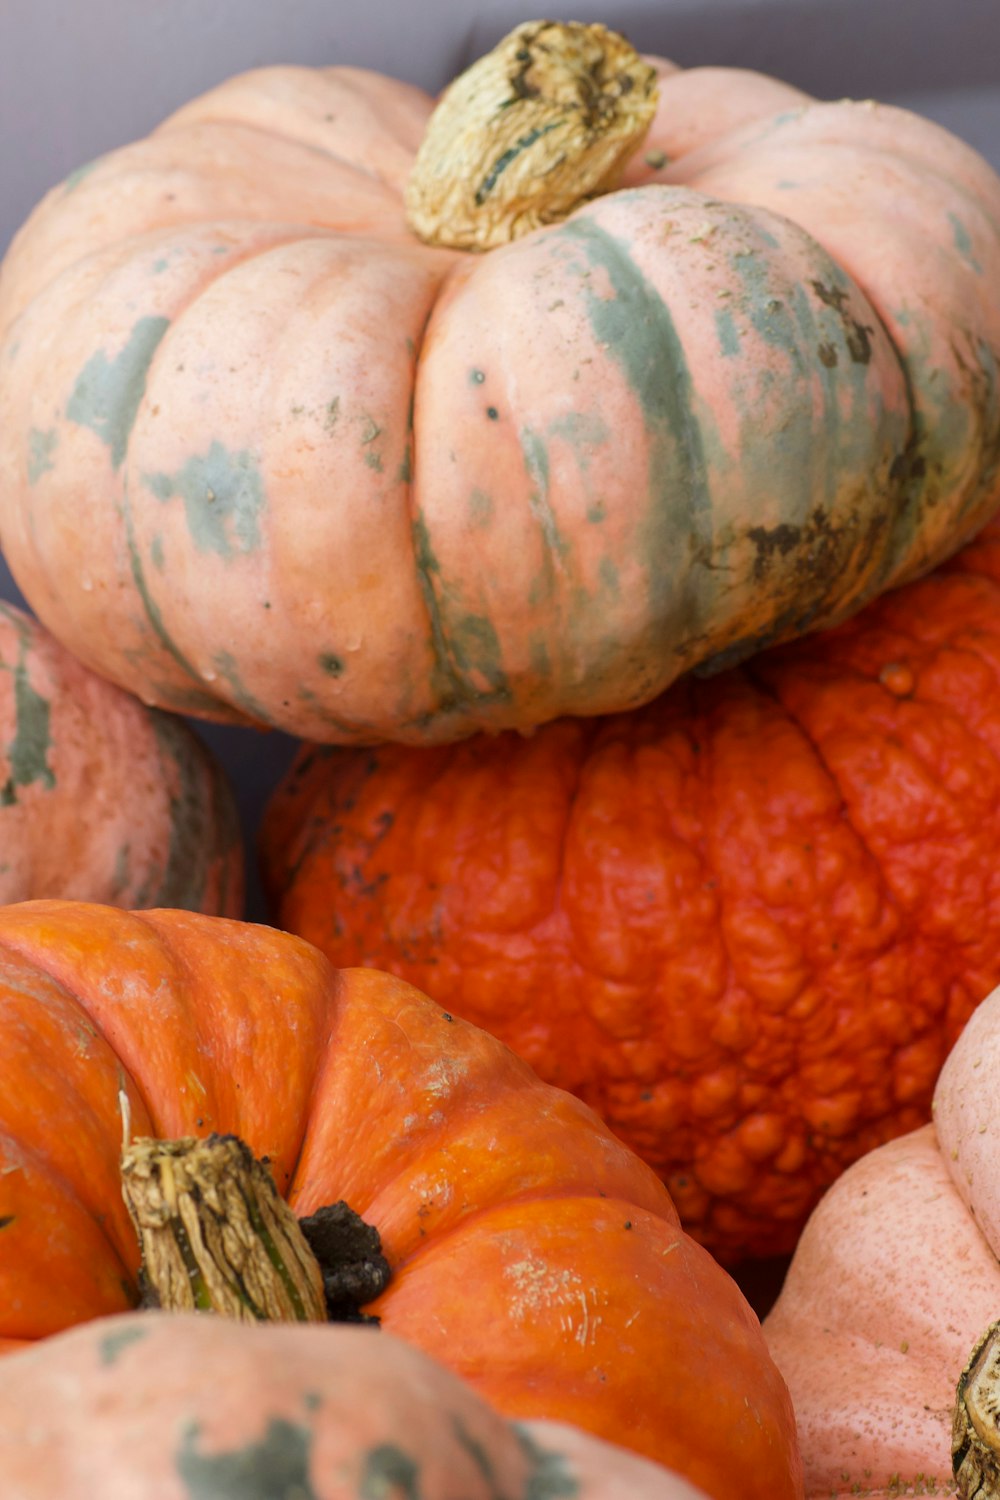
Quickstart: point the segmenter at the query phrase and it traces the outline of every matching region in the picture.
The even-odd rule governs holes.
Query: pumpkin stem
[[[1000,1322],[994,1322],[980,1338],[959,1380],[952,1436],[952,1466],[960,1500],[996,1500],[1000,1495]]]
[[[600,24],[536,21],[520,25],[448,87],[432,115],[406,189],[406,205],[410,226],[420,238],[432,244],[479,251],[502,245],[543,224],[559,221],[584,201],[610,189],[649,128],[658,102],[656,74],[623,37]]]
[[[290,1208],[280,1196],[268,1169],[237,1136],[213,1135],[203,1140],[187,1138],[171,1141],[138,1139],[124,1147],[121,1164],[123,1195],[141,1242],[144,1302],[171,1310],[210,1311],[243,1321],[324,1321],[327,1315],[322,1272]]]

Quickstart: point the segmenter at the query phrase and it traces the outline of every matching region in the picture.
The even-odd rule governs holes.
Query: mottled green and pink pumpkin
[[[859,102],[824,104],[755,73],[635,63],[634,75],[655,118],[617,185],[558,221],[483,255],[420,241],[405,219],[404,190],[435,105],[421,90],[357,68],[267,68],[236,78],[181,109],[145,140],[111,153],[52,190],[14,241],[0,276],[0,538],[20,587],[48,626],[96,669],[155,703],[212,717],[278,725],[316,741],[432,741],[640,705],[686,671],[741,659],[760,644],[829,624],[952,552],[988,518],[1000,498],[1000,182],[979,155],[938,127],[899,109]],[[560,41],[557,28],[534,22],[513,35],[517,67],[498,84],[523,127],[515,153],[538,175],[563,126],[618,109],[625,86],[586,50],[603,44],[596,28],[566,28],[590,68],[588,89],[553,104],[534,81]],[[487,210],[513,167],[503,152],[472,184]]]
[[[147,1313],[100,1320],[0,1362],[0,1462],[8,1495],[81,1500],[134,1500],[139,1495],[165,1500],[396,1500],[497,1500],[501,1496],[559,1500],[706,1500],[705,1492],[659,1466],[569,1425],[544,1421],[507,1423],[458,1378],[392,1334],[358,1328],[247,1328],[216,1318]]]
[[[129,907],[167,905],[233,916],[241,915],[243,892],[243,853],[236,811],[224,773],[200,741],[176,717],[148,707],[85,668],[24,612],[0,600],[0,905],[37,897],[67,897]]]

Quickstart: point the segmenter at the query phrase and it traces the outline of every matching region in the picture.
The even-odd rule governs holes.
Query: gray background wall
[[[911,107],[939,121],[975,146],[1000,170],[1000,0],[648,0],[578,0],[566,9],[507,0],[121,0],[0,0],[0,252],[43,192],[81,163],[143,133],[177,106],[234,72],[269,62],[366,65],[436,90],[519,21],[542,14],[613,23],[642,50],[657,52],[687,66],[715,62],[769,71],[821,97],[874,97]],[[285,736],[198,726],[222,758],[235,782],[248,837],[252,838],[264,799],[295,747]],[[0,559],[0,597],[19,600],[18,591]],[[264,915],[258,889],[252,885],[248,915]]]

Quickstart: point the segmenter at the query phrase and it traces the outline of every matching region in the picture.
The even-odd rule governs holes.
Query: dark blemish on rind
[[[486,415],[490,420],[495,421],[499,419],[499,413],[497,408],[493,406],[489,406],[486,410]]]
[[[100,1362],[103,1367],[112,1367],[122,1352],[128,1347],[146,1338],[151,1329],[142,1327],[128,1327],[106,1335],[98,1342],[98,1353]]]
[[[170,320],[164,317],[149,316],[140,319],[134,326],[127,342],[118,355],[110,359],[103,349],[93,355],[79,375],[66,407],[66,415],[69,420],[93,430],[110,449],[113,467],[118,470],[124,458],[129,437],[145,392],[148,372],[154,356],[170,324]]]
[[[836,367],[838,360],[836,348],[834,344],[828,342],[822,343],[818,346],[818,355],[821,362],[826,368],[832,368]]]
[[[362,1500],[421,1500],[420,1469],[416,1461],[395,1444],[386,1443],[377,1445],[366,1453],[360,1479],[358,1493]]]
[[[339,657],[332,653],[327,652],[319,654],[318,663],[322,671],[331,677],[339,677],[344,669],[344,663]]]
[[[760,526],[750,528],[746,535],[758,550],[754,565],[754,578],[759,579],[766,570],[767,564],[775,553],[785,556],[801,543],[802,535],[802,528],[784,522],[772,528]]]
[[[7,1215],[0,1218],[0,1231],[15,1222],[16,1215]]]
[[[319,1500],[310,1477],[312,1434],[307,1428],[280,1418],[271,1418],[264,1437],[243,1447],[215,1454],[202,1454],[196,1450],[202,1428],[194,1421],[185,1428],[176,1460],[176,1471],[184,1486],[189,1500],[279,1500]]]
[[[485,380],[485,373],[481,369],[475,368],[470,371],[469,381],[473,384],[482,384]]]
[[[835,311],[841,319],[844,328],[845,340],[851,359],[856,363],[866,365],[871,361],[872,348],[871,337],[873,329],[850,316],[846,306],[848,299],[847,293],[844,288],[836,286],[828,286],[816,279],[812,279],[810,283],[819,300]]]

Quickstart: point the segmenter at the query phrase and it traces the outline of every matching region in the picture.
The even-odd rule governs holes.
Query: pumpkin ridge
[[[878,876],[880,890],[884,903],[892,907],[900,921],[900,928],[910,926],[904,919],[906,915],[898,905],[895,894],[886,881],[881,863],[870,846],[864,833],[850,817],[847,800],[843,793],[840,780],[829,763],[819,742],[791,707],[786,704],[773,684],[766,681],[766,657],[763,663],[752,661],[744,664],[742,671],[763,696],[773,702],[810,748],[829,783],[836,791],[846,822],[864,855],[866,862]],[[862,682],[872,682],[871,678],[856,669],[841,669],[841,675],[847,677],[849,670]]]
[[[304,154],[318,156],[344,167],[364,179],[378,183],[392,191],[393,185],[380,175],[360,165],[348,157],[311,142],[304,141],[270,126],[259,125],[238,117],[199,115],[196,122],[181,121],[174,125],[168,120],[151,134],[175,139],[190,131],[218,129],[254,133],[285,144]],[[423,248],[418,240],[415,248]]]

